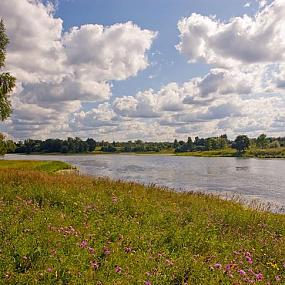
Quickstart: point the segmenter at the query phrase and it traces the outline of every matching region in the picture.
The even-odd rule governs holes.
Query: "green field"
[[[224,201],[212,196],[191,193],[185,194],[173,192],[152,186],[146,187],[138,184],[79,176],[51,174],[34,169],[46,169],[50,171],[51,167],[46,167],[46,162],[39,163],[31,162],[1,162],[0,182],[0,284],[174,284],[285,284],[285,216],[251,209],[231,201]]]
[[[73,167],[68,164],[64,162],[58,161],[35,161],[15,160],[0,160],[0,170],[3,169],[9,169],[30,170],[35,170],[48,172],[50,173],[55,172],[61,170],[70,169]]]
[[[255,157],[256,158],[285,158],[285,148],[279,148],[263,149],[251,148],[245,151],[241,156],[247,158]],[[238,156],[236,150],[231,148],[226,149],[207,151],[188,152],[182,153],[176,153],[177,156],[185,156],[206,157],[234,157]]]

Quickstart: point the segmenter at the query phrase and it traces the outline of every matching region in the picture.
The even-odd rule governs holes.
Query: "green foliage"
[[[261,134],[256,140],[256,144],[258,148],[264,149],[268,147],[269,145],[269,140],[268,140],[266,135],[265,134]]]
[[[251,210],[233,202],[221,200],[213,196],[189,193],[181,194],[153,187],[146,187],[133,183],[113,182],[109,180],[67,175],[49,175],[42,172],[2,169],[0,173],[0,284],[150,284],[155,285],[174,284],[247,284],[244,278],[252,280],[254,284],[284,284],[285,272],[283,268],[285,244],[285,216]],[[244,270],[247,277],[242,276],[239,270]],[[277,283],[276,276],[282,280]]]
[[[56,172],[62,170],[70,169],[73,167],[72,166],[64,162],[56,161],[39,161],[11,160],[0,160],[0,170],[3,169],[10,169],[31,170],[36,170],[43,171],[51,173]]]
[[[9,98],[9,93],[13,90],[14,86],[15,88],[16,78],[10,75],[10,74],[6,72],[0,74],[0,120],[3,121],[9,117],[12,111],[11,106],[11,104]],[[6,34],[3,20],[1,20],[0,23],[0,68],[3,68],[5,64],[5,61],[6,47],[9,42],[9,40]]]
[[[249,138],[245,135],[239,135],[235,140],[233,146],[236,150],[237,148],[238,153],[241,153],[245,151],[245,150],[249,148],[250,144],[250,142]]]

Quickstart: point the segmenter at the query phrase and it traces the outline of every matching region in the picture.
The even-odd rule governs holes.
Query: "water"
[[[250,159],[228,158],[207,158],[157,155],[153,156],[125,155],[68,155],[64,156],[58,155],[30,155],[12,155],[6,155],[4,159],[47,160],[59,160],[68,162],[76,166],[82,173],[95,176],[106,176],[115,179],[121,179],[140,182],[146,184],[154,183],[158,185],[170,187],[178,191],[198,191],[219,194],[223,196],[230,196],[237,194],[246,199],[257,199],[263,202],[272,202],[285,207],[285,160],[270,160]]]

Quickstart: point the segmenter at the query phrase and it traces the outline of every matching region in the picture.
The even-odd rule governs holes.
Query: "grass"
[[[180,153],[176,153],[177,156],[187,156],[204,157],[232,157],[236,156],[236,150],[231,148],[227,148],[229,149],[214,150],[210,151],[204,151],[190,152]]]
[[[232,201],[225,201],[213,196],[190,193],[177,193],[151,185],[147,187],[134,183],[128,183],[106,179],[67,175],[49,174],[42,171],[30,170],[19,162],[20,170],[13,167],[0,169],[0,284],[163,284],[177,285],[182,284],[285,284],[285,216],[271,213],[253,210]],[[35,169],[33,161],[30,169]]]
[[[283,147],[279,147],[281,148],[262,149],[249,149],[246,154],[247,154],[248,157],[268,158],[285,158],[285,148]]]
[[[70,169],[73,167],[72,166],[64,162],[58,161],[35,161],[15,160],[9,160],[11,161],[5,160],[0,160],[0,170],[3,169],[11,169],[32,170],[36,170],[43,171],[51,173],[56,172],[60,170]]]
[[[285,150],[284,146],[279,148],[263,149],[251,148],[247,150],[246,151],[242,156],[242,157],[246,157],[248,158],[252,157],[261,158],[285,158]],[[217,150],[209,151],[190,152],[180,153],[175,154],[178,156],[185,156],[206,157],[233,157],[237,156],[237,153],[235,149],[228,148],[226,149]]]

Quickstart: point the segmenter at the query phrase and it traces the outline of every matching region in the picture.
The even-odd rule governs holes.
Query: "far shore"
[[[269,149],[249,149],[239,155],[236,150],[229,148],[226,149],[207,151],[183,152],[179,153],[172,150],[159,152],[109,152],[97,151],[93,152],[71,153],[28,153],[30,154],[24,153],[15,153],[21,155],[39,155],[62,156],[82,156],[95,155],[93,156],[100,155],[123,155],[146,156],[180,156],[203,157],[227,157],[248,158],[271,159],[285,159],[285,148]]]

